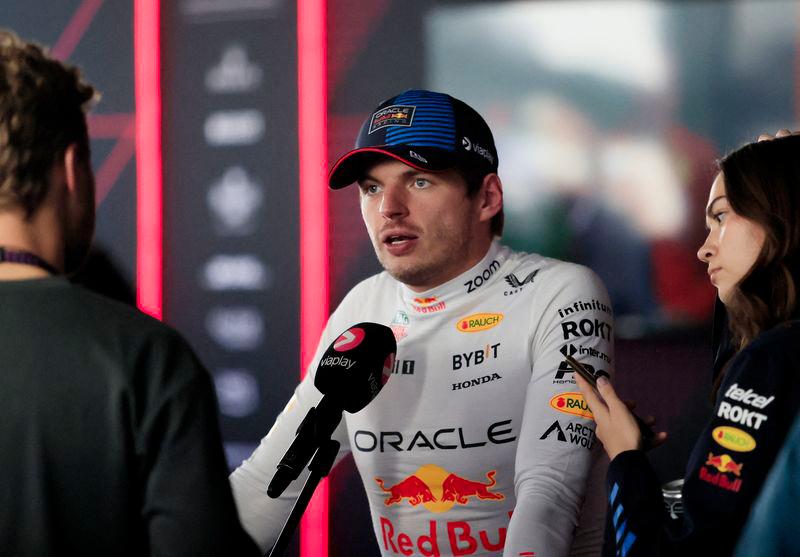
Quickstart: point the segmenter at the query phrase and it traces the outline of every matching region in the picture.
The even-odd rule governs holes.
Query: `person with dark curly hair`
[[[129,307],[72,285],[65,277],[82,263],[91,242],[94,225],[94,184],[85,113],[97,95],[77,69],[52,58],[42,48],[0,28],[0,354],[3,362],[0,382],[0,554],[20,557],[60,555],[136,556],[153,555],[195,556],[245,555],[257,549],[238,523],[217,422],[216,403],[210,378],[186,342],[173,329]]]
[[[708,236],[697,255],[706,266],[721,303],[717,318],[727,320],[727,328],[716,348],[714,409],[687,463],[682,496],[684,511],[682,521],[668,521],[658,480],[643,451],[642,437],[633,415],[605,378],[597,380],[597,391],[581,378],[576,378],[594,414],[597,425],[596,432],[611,460],[607,480],[611,525],[605,547],[605,555],[641,556],[676,555],[731,555],[754,502],[790,430],[800,406],[800,309],[798,302],[800,278],[800,137],[781,131],[777,138],[746,145],[720,160],[718,174],[711,187],[706,213]],[[663,432],[656,437],[656,443],[666,438]]]

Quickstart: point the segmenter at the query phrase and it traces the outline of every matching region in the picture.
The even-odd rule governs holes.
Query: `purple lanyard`
[[[30,252],[19,250],[12,250],[4,247],[0,247],[0,263],[7,262],[35,266],[45,270],[52,275],[56,275],[60,274],[58,270],[40,257]]]

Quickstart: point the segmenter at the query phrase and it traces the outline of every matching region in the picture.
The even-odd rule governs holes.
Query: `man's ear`
[[[479,220],[483,222],[490,220],[503,209],[503,199],[502,182],[497,174],[493,173],[485,176],[481,187],[480,194],[481,200]]]
[[[62,161],[64,166],[64,176],[67,187],[71,194],[75,194],[79,183],[85,170],[83,166],[83,162],[79,152],[77,144],[72,143],[65,150]]]

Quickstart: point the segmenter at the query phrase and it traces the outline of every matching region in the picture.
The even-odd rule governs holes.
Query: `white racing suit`
[[[267,487],[302,418],[322,397],[313,384],[313,373],[323,352],[346,328],[365,320],[390,325],[399,343],[394,373],[381,392],[363,411],[346,415],[333,437],[341,443],[340,458],[351,451],[367,493],[377,542],[382,555],[446,556],[451,555],[547,557],[600,554],[605,506],[603,449],[595,443],[594,424],[563,356],[569,353],[595,370],[613,374],[613,317],[605,288],[593,272],[582,266],[511,250],[494,242],[481,262],[455,279],[426,292],[417,294],[384,272],[367,279],[353,288],[330,318],[306,377],[273,427],[251,456],[230,477],[242,524],[264,550],[272,546],[303,483],[298,479],[277,501],[267,497]],[[582,513],[580,533],[576,533],[582,506],[589,507]]]

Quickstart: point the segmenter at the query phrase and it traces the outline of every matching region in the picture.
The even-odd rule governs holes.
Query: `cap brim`
[[[333,166],[328,177],[328,181],[330,189],[339,189],[347,186],[364,177],[369,167],[385,157],[395,159],[421,171],[438,172],[452,168],[457,165],[455,153],[432,147],[416,147],[405,145],[394,146],[365,147],[352,150],[340,158]]]

